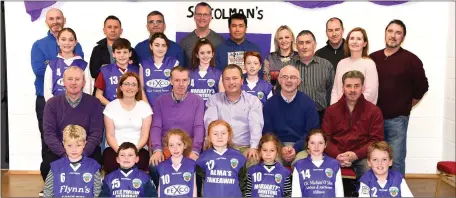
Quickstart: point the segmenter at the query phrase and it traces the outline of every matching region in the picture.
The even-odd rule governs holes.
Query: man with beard
[[[347,57],[344,53],[344,45],[345,39],[343,39],[344,28],[343,27],[343,23],[340,19],[336,17],[332,17],[327,21],[326,26],[326,34],[328,39],[327,44],[327,45],[321,48],[315,52],[315,55],[321,57],[330,61],[333,66],[335,71],[336,71],[337,65],[340,60]]]
[[[195,7],[195,11],[194,18],[196,26],[196,29],[183,38],[180,42],[180,46],[182,47],[186,57],[185,62],[185,67],[189,68],[192,64],[192,55],[195,44],[200,38],[206,38],[212,43],[215,48],[224,41],[224,38],[209,28],[212,16],[211,13],[212,9],[208,3],[204,2],[199,2]]]
[[[427,91],[429,86],[422,61],[414,54],[402,48],[401,45],[406,35],[406,25],[400,20],[392,20],[385,29],[385,40],[386,48],[375,52],[370,55],[377,67],[379,83],[378,98],[377,106],[382,110],[385,130],[385,141],[392,147],[393,155],[393,168],[399,171],[404,175],[405,171],[406,145],[408,122],[411,109],[419,102]]]
[[[339,161],[342,167],[349,167],[353,168],[356,174],[357,180],[368,170],[367,161],[367,149],[372,142],[383,141],[384,137],[384,129],[382,113],[379,108],[364,98],[362,92],[364,81],[364,75],[359,71],[353,70],[345,73],[342,77],[344,96],[336,103],[328,107],[324,116],[322,125],[322,129],[328,137],[327,145],[325,151],[327,155]]]
[[[90,61],[89,65],[90,71],[92,78],[96,79],[98,77],[101,67],[105,65],[112,64],[115,62],[113,55],[113,51],[112,46],[115,41],[120,38],[123,31],[121,22],[119,18],[115,16],[111,15],[105,18],[103,31],[106,37],[97,42],[97,45],[93,49],[92,54],[90,57]],[[135,51],[131,47],[132,55],[130,58],[130,64],[138,65],[138,62]],[[95,87],[94,87],[93,93],[97,92]]]
[[[34,42],[31,51],[31,65],[36,78],[34,83],[36,92],[36,96],[35,109],[39,127],[39,130],[41,134],[41,139],[42,149],[41,151],[43,159],[45,154],[50,150],[49,149],[46,144],[43,140],[43,113],[46,102],[44,96],[44,78],[46,67],[50,61],[56,59],[59,52],[59,48],[57,44],[57,36],[59,32],[64,26],[66,20],[61,10],[53,8],[46,13],[46,17],[45,21],[49,29],[47,36]],[[78,42],[75,47],[75,54],[84,58],[84,56],[81,45]],[[46,176],[45,174],[43,180],[44,180]],[[43,165],[41,163],[41,168]]]

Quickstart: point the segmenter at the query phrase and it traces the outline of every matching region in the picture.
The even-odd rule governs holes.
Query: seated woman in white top
[[[337,102],[344,95],[342,77],[346,72],[353,70],[357,70],[361,72],[365,76],[365,80],[363,90],[363,94],[366,100],[374,104],[376,104],[378,97],[378,75],[375,63],[368,55],[368,50],[369,46],[367,34],[363,28],[357,27],[350,31],[347,35],[344,46],[344,51],[348,57],[339,61],[337,67],[333,86],[332,90],[330,103],[331,105]]]
[[[107,174],[117,169],[119,165],[116,160],[118,147],[124,142],[130,142],[136,145],[139,151],[139,162],[137,162],[138,168],[145,171],[148,169],[149,158],[149,154],[147,145],[153,112],[150,106],[142,100],[142,93],[139,88],[142,87],[140,84],[139,76],[132,72],[126,72],[121,78],[117,90],[117,99],[112,101],[105,107],[104,114],[104,119],[106,130],[107,148],[103,151],[104,163],[103,168]]]

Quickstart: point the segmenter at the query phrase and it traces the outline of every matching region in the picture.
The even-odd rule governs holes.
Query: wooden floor
[[[43,189],[43,183],[40,175],[10,175],[5,173],[7,172],[2,170],[1,179],[1,197],[37,197],[39,192]],[[407,182],[412,192],[415,197],[430,197],[434,196],[435,191],[436,187],[436,179],[407,179]],[[456,189],[445,183],[443,181],[440,193],[440,197],[456,197]]]

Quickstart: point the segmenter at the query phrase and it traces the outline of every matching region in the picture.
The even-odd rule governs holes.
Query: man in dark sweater
[[[356,70],[345,73],[342,77],[344,95],[334,104],[327,108],[322,125],[322,129],[326,134],[328,138],[326,150],[327,155],[339,161],[342,167],[352,167],[354,170],[358,179],[368,170],[367,161],[367,148],[374,142],[384,140],[384,129],[382,113],[378,107],[366,100],[362,94],[364,79],[364,75]]]
[[[345,39],[343,39],[344,28],[343,27],[343,23],[340,19],[336,17],[332,17],[327,21],[326,26],[326,34],[328,38],[327,45],[323,47],[316,51],[315,55],[328,60],[329,61],[330,61],[334,68],[334,71],[336,71],[337,65],[340,60],[347,57],[344,53],[344,47]]]
[[[96,160],[101,164],[101,150],[99,146],[102,136],[102,132],[104,127],[102,106],[98,99],[81,91],[85,84],[84,73],[79,67],[71,66],[64,72],[64,77],[63,82],[66,90],[65,94],[53,97],[47,101],[44,111],[43,122],[44,140],[49,149],[43,157],[43,161],[40,170],[44,181],[50,169],[50,163],[66,155],[64,147],[62,143],[63,135],[63,129],[68,125],[78,125],[83,127],[87,133],[86,145],[83,151],[83,155],[90,157]]]
[[[404,175],[405,174],[406,140],[409,117],[412,107],[415,106],[428,90],[429,85],[422,62],[416,55],[400,47],[406,35],[406,28],[404,23],[399,20],[393,20],[387,26],[385,30],[385,40],[386,46],[384,49],[374,52],[370,56],[375,63],[377,67],[379,81],[378,100],[377,105],[382,111],[384,120],[385,134],[385,139],[392,148],[393,154],[393,168],[399,171]]]
[[[276,94],[266,101],[263,107],[263,113],[264,121],[263,134],[272,132],[277,136],[284,145],[281,152],[284,165],[294,164],[298,160],[307,157],[307,151],[304,150],[305,138],[310,131],[315,128],[319,128],[319,118],[314,101],[303,92],[297,91],[297,87],[301,82],[299,71],[293,66],[289,65],[281,68],[279,75],[279,83],[281,86],[280,94]]]

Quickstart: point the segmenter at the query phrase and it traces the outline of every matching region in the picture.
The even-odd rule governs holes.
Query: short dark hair
[[[127,49],[131,52],[132,51],[131,44],[127,39],[123,38],[120,38],[116,40],[113,42],[112,49],[114,53],[115,51],[116,50]]]
[[[245,24],[246,28],[247,26],[247,20],[246,16],[242,13],[237,13],[233,14],[229,17],[228,22],[229,27],[230,27],[233,19],[243,20]]]
[[[196,13],[196,8],[200,6],[207,7],[209,7],[211,10],[212,12],[212,8],[208,3],[204,2],[202,2],[198,3],[195,7],[195,11]]]
[[[189,73],[189,70],[185,67],[179,65],[171,69],[170,74],[170,79],[172,79],[172,75],[174,71],[185,72],[185,71]]]
[[[386,26],[385,31],[386,31],[391,24],[395,24],[401,26],[403,28],[404,38],[406,35],[406,27],[404,23],[400,20],[399,19],[395,19],[391,21],[390,21],[388,25]]]
[[[303,30],[296,36],[299,37],[303,35],[311,35],[315,43],[316,41],[316,39],[313,33],[309,30]],[[296,39],[297,41],[297,38]]]
[[[243,73],[241,67],[235,64],[229,64],[223,69],[222,74],[223,77],[225,71],[229,69],[237,69],[239,72],[242,79],[243,77]]]
[[[106,25],[107,20],[117,20],[119,22],[120,26],[122,26],[121,22],[119,18],[113,15],[109,15],[104,21],[104,25]]]
[[[152,45],[155,39],[158,38],[163,38],[161,39],[165,40],[166,45],[169,50],[170,45],[170,41],[169,40],[164,33],[158,32],[156,33],[155,33],[151,36],[149,41],[149,45]],[[153,56],[153,51],[149,48],[151,53],[152,53]]]
[[[156,10],[151,12],[147,15],[147,19],[149,16],[154,16],[158,15],[162,17],[164,25],[165,23],[166,25],[164,16],[160,11],[156,11]]]
[[[134,144],[130,142],[123,142],[119,147],[117,153],[117,157],[119,156],[120,152],[120,151],[129,149],[133,149],[135,151],[135,155],[138,156],[139,154],[139,152],[135,144]]]
[[[330,21],[337,20],[340,22],[342,30],[343,29],[344,29],[342,20],[340,18],[336,17],[333,17],[329,19],[328,20],[326,24],[326,30],[328,28],[328,24]]]

